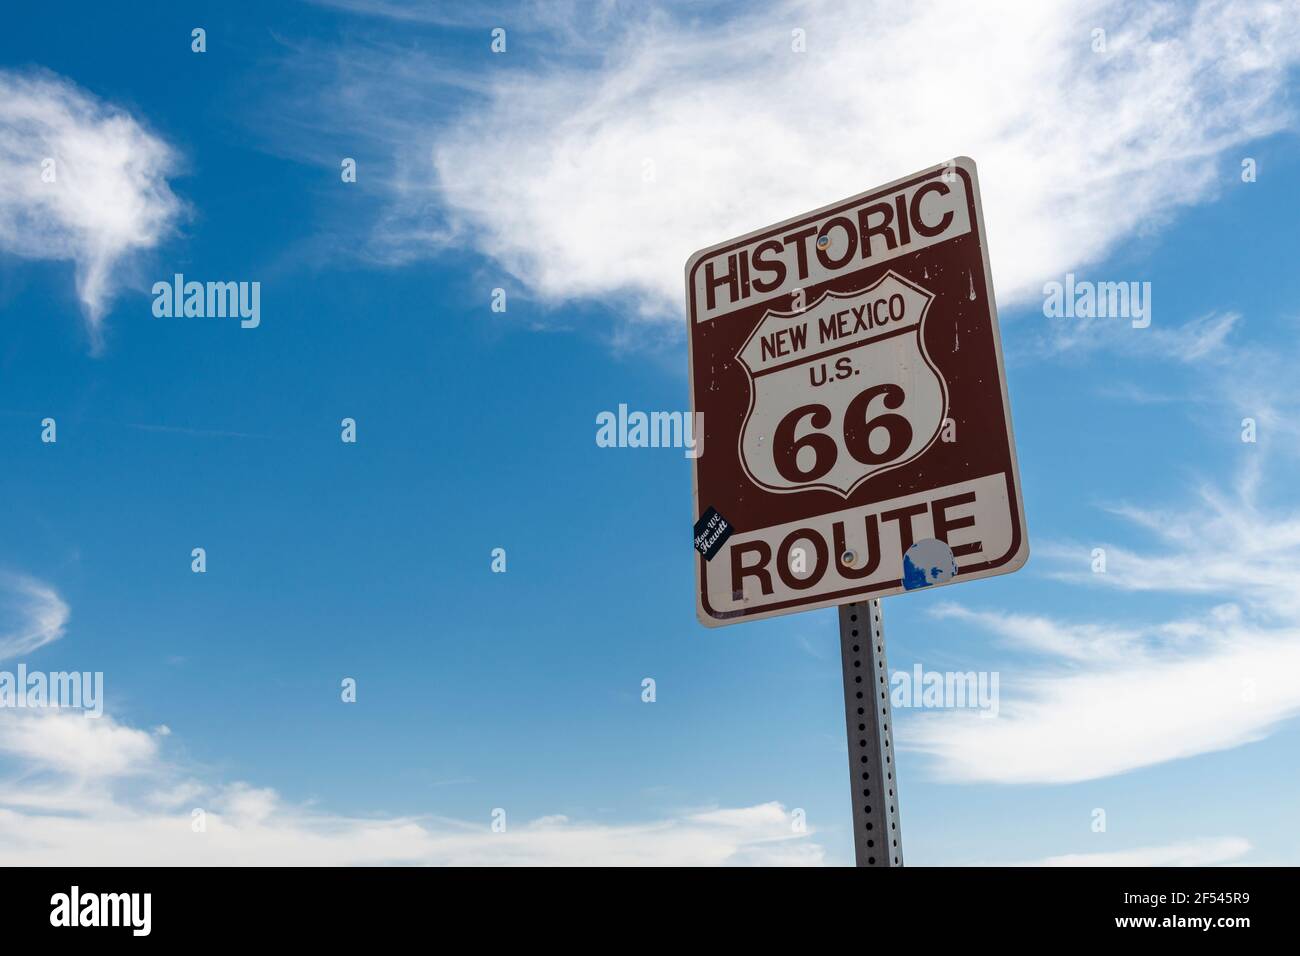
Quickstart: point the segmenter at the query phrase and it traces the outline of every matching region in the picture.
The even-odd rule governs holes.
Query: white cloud
[[[1114,399],[1142,404],[1173,403],[1193,409],[1213,433],[1223,437],[1225,407],[1238,418],[1227,420],[1227,437],[1234,437],[1234,425],[1252,419],[1256,428],[1256,443],[1249,446],[1248,468],[1253,469],[1257,480],[1264,472],[1264,463],[1275,455],[1295,459],[1300,453],[1300,399],[1291,383],[1300,354],[1293,346],[1297,316],[1284,314],[1264,320],[1253,319],[1254,339],[1243,341],[1238,331],[1248,326],[1242,314],[1232,311],[1209,313],[1176,326],[1165,323],[1141,330],[1108,320],[1054,320],[1045,327],[1036,344],[1044,352],[1108,350],[1117,358],[1147,360],[1155,358],[1183,364],[1189,375],[1180,391],[1166,386],[1155,392],[1144,384],[1106,384],[1098,392]]]
[[[142,772],[148,769],[157,753],[156,743],[148,733],[121,725],[107,715],[96,718],[89,717],[80,711],[53,708],[10,710],[0,720],[0,753],[17,757],[31,770],[51,770],[74,777],[99,778]]]
[[[1234,747],[1266,736],[1277,724],[1300,713],[1300,690],[1289,677],[1300,668],[1300,628],[1273,629],[1240,621],[1179,621],[1188,633],[1183,640],[1165,642],[1150,634],[1151,648],[1125,648],[1130,636],[1118,630],[1114,642],[1095,636],[1102,649],[1094,660],[1071,659],[1073,667],[1040,671],[1016,680],[1003,673],[1000,710],[996,720],[959,712],[922,713],[899,727],[900,745],[936,757],[938,776],[954,782],[1069,783],[1114,775],[1175,759]],[[968,615],[1005,636],[1014,634],[1028,623],[1050,636],[1052,622],[1007,615]],[[1077,637],[1064,627],[1058,632],[1065,657],[1077,646]],[[1105,628],[1089,628],[1102,636]]]
[[[1261,463],[1254,447],[1242,445],[1252,464],[1241,472],[1234,493],[1226,495],[1213,486],[1202,486],[1194,506],[1185,510],[1117,505],[1108,510],[1146,531],[1159,543],[1159,550],[1145,553],[1106,541],[1106,574],[1091,574],[1087,548],[1051,545],[1042,552],[1057,563],[1056,575],[1065,580],[1135,592],[1158,592],[1218,596],[1225,600],[1244,601],[1273,620],[1300,624],[1300,514],[1285,510],[1272,510],[1257,502]]]
[[[1019,864],[1023,866],[1074,867],[1091,866],[1120,867],[1212,866],[1237,862],[1253,848],[1248,840],[1238,837],[1204,839],[1166,845],[1123,850],[1059,855],[1036,861]]]
[[[1257,477],[1247,471],[1230,497],[1205,489],[1198,505],[1183,512],[1158,512],[1128,507],[1119,512],[1158,536],[1165,549],[1153,554],[1106,545],[1106,574],[1090,572],[1090,548],[1057,546],[1040,549],[1040,556],[1059,565],[1058,575],[1084,586],[1189,595],[1224,603],[1190,616],[1151,624],[1065,623],[1049,617],[970,610],[946,604],[936,612],[985,627],[1016,648],[1045,656],[1048,661],[1015,675],[1002,674],[1000,711],[996,720],[956,711],[917,714],[899,726],[900,746],[929,755],[939,778],[959,782],[1068,783],[1105,777],[1172,760],[1234,747],[1266,737],[1282,722],[1300,714],[1300,687],[1290,676],[1300,671],[1300,516],[1267,511],[1253,499]]]
[[[103,102],[65,78],[46,71],[23,73],[0,70],[0,250],[28,258],[75,262],[77,291],[95,348],[101,344],[101,322],[115,288],[120,284],[119,270],[133,254],[156,245],[172,228],[182,208],[166,181],[178,164],[172,148],[126,111]],[[54,182],[43,181],[44,161],[53,160]]]
[[[165,760],[163,747],[173,734],[163,724],[150,733],[119,722],[107,714],[91,719],[76,710],[0,708],[0,753],[6,773],[0,777],[0,865],[362,865],[366,864],[527,865],[791,865],[824,863],[824,849],[811,839],[812,831],[794,832],[791,814],[775,802],[748,807],[691,810],[647,823],[608,825],[552,816],[529,821],[508,816],[506,832],[492,832],[488,819],[475,823],[432,817],[358,818],[286,803],[275,790],[239,782],[228,784],[203,780]],[[69,610],[52,588],[30,578],[12,578],[12,586],[29,601],[19,606],[26,617],[0,644],[22,654],[60,636]],[[191,811],[204,809],[206,830],[193,831]]]
[[[0,607],[4,608],[5,616],[0,624],[0,661],[26,654],[61,637],[69,615],[68,607],[53,589],[34,579],[12,574],[0,574]]]
[[[1099,261],[1117,245],[1162,223],[1181,206],[1204,201],[1235,180],[1240,145],[1288,125],[1286,75],[1300,53],[1300,9],[1293,1],[1227,0],[1188,7],[1153,2],[1029,4],[851,4],[814,1],[743,7],[727,22],[651,12],[614,30],[601,20],[587,22],[587,42],[552,42],[544,66],[516,51],[494,59],[487,91],[448,127],[437,129],[418,97],[373,97],[389,75],[350,64],[347,101],[367,106],[355,119],[401,154],[398,197],[375,237],[396,258],[456,240],[491,256],[545,302],[626,295],[642,318],[680,321],[683,262],[692,250],[963,153],[979,161],[997,291],[1006,303],[1038,297],[1045,280]],[[791,30],[806,30],[807,53],[791,52]],[[431,157],[403,152],[401,145],[432,142]],[[1092,51],[1094,27],[1107,30],[1105,53]],[[429,223],[429,203],[439,205],[449,221]]]
[[[1123,319],[1088,317],[1046,319],[1035,350],[1046,355],[1069,352],[1108,350],[1127,357],[1164,359],[1192,365],[1223,366],[1231,355],[1241,356],[1242,350],[1228,349],[1228,339],[1242,319],[1236,311],[1206,314],[1178,325],[1163,321],[1148,328],[1135,328]]]
[[[334,816],[276,803],[265,818],[247,818],[229,810],[230,791],[211,793],[203,832],[193,832],[189,809],[171,814],[147,813],[113,804],[79,815],[0,811],[0,861],[7,865],[383,865],[622,865],[819,864],[824,860],[819,845],[789,834],[788,814],[774,807],[783,822],[739,832],[702,821],[692,814],[647,825],[604,825],[585,823],[524,823],[495,834],[487,826],[409,818],[370,819]]]
[[[817,865],[824,862],[824,849],[807,834],[792,833],[791,815],[777,802],[742,808],[689,811],[652,822],[610,825],[550,817],[529,821],[507,815],[505,832],[492,832],[488,818],[476,823],[432,817],[351,817],[286,803],[274,790],[244,784],[208,785],[187,777],[160,789],[133,796],[112,780],[90,788],[83,775],[76,783],[34,785],[25,778],[0,785],[0,864],[7,865],[509,865]],[[169,773],[155,752],[148,769],[154,776]],[[204,810],[204,831],[191,827],[195,808]]]

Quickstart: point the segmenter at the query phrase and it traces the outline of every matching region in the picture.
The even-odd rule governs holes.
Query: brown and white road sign
[[[975,164],[962,157],[893,183],[701,251],[686,262],[692,410],[703,415],[703,454],[694,461],[698,616],[710,626],[816,608],[1015,571],[1028,558],[1028,544]]]

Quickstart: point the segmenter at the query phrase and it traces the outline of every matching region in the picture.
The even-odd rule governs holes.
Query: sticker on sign
[[[692,411],[703,415],[706,453],[694,462],[698,616],[710,627],[1017,571],[1029,557],[1027,536],[975,164],[961,157],[893,183],[700,251],[686,265]],[[700,547],[701,520],[725,514],[726,536]]]

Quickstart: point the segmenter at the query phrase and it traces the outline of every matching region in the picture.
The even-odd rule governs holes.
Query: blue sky
[[[852,859],[836,622],[829,610],[706,631],[694,618],[689,459],[678,449],[598,448],[595,417],[608,409],[688,409],[681,265],[693,250],[964,153],[979,162],[1033,556],[1020,573],[884,602],[891,667],[1000,673],[1000,716],[897,710],[904,843],[909,864],[1057,861],[1296,863],[1300,689],[1300,499],[1295,495],[1298,181],[1295,4],[1067,4],[1021,16],[941,5],[908,13],[815,4],[734,8],[498,7],[468,15],[451,5],[340,4],[144,5],[128,15],[92,4],[14,10],[0,39],[0,534],[0,667],[104,672],[105,716],[0,710],[0,859],[12,862],[552,862],[849,863]],[[1041,288],[1065,277],[1152,283],[1153,323],[1045,318]],[[261,321],[153,317],[150,286],[179,272],[194,280],[261,282]],[[43,184],[39,160],[53,154],[60,179]],[[340,442],[342,418],[357,420],[357,443]],[[340,701],[342,678],[356,678],[357,703]],[[207,573],[191,573],[194,547],[207,549]],[[1095,547],[1107,549],[1107,573],[1089,570]],[[342,158],[357,160],[357,182],[340,180]],[[57,443],[41,442],[43,418],[57,420]],[[192,28],[206,29],[207,52],[191,52]],[[490,571],[496,547],[507,549],[507,573]]]

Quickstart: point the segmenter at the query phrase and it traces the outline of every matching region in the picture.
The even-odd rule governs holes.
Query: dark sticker
[[[711,505],[694,525],[694,547],[710,562],[734,531],[733,527]]]

